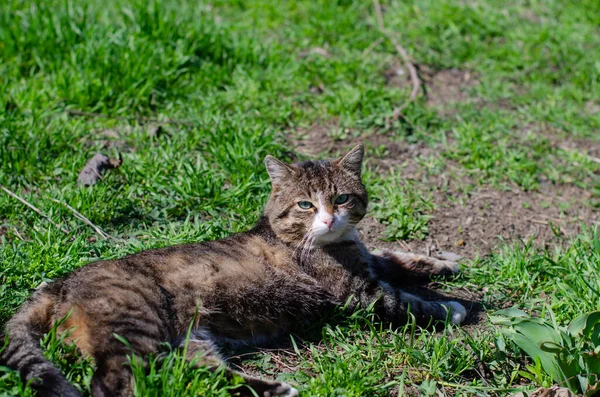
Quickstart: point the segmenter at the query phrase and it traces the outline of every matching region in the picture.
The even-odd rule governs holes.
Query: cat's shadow
[[[381,325],[385,330],[389,327],[400,332],[407,322],[401,321],[394,323],[381,319],[375,314],[365,311],[357,318],[352,316],[353,312],[347,309],[338,308],[329,313],[323,314],[320,319],[308,325],[302,330],[297,329],[277,339],[259,346],[238,346],[234,348],[223,346],[222,351],[231,366],[244,371],[248,370],[248,360],[256,360],[260,353],[274,353],[295,354],[296,347],[300,352],[306,349],[312,344],[322,342],[324,326],[356,329],[357,324],[366,332],[372,330],[374,325],[377,330]],[[415,277],[402,284],[394,285],[406,292],[417,295],[428,301],[455,301],[461,303],[467,310],[467,315],[460,327],[472,328],[485,321],[486,308],[481,300],[441,293],[431,288],[432,280],[427,277]],[[416,326],[435,332],[441,332],[446,326],[445,322],[420,319],[415,319]]]

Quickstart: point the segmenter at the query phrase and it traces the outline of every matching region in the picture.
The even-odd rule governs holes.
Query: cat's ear
[[[272,185],[278,185],[284,180],[288,178],[294,174],[295,170],[289,165],[281,161],[270,155],[267,155],[264,160],[266,167],[268,173],[271,180]]]
[[[335,164],[352,172],[360,176],[361,174],[361,170],[364,154],[364,147],[362,143],[356,145],[352,150],[342,157],[336,160],[335,159]]]

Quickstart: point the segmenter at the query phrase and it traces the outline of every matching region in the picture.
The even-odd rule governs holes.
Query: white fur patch
[[[318,200],[318,211],[314,218],[311,230],[316,239],[316,243],[330,243],[338,241],[347,240],[348,228],[348,214],[346,213],[341,214],[337,212],[331,214],[326,211],[326,200],[320,192],[317,196]],[[326,221],[333,219],[331,231],[327,225]]]
[[[447,302],[443,302],[442,305],[451,310],[451,322],[456,325],[458,325],[462,323],[466,317],[467,312],[464,306],[458,302],[454,301],[449,301]]]
[[[299,391],[290,385],[282,382],[280,386],[275,390],[275,396],[288,397],[295,397],[299,396]]]

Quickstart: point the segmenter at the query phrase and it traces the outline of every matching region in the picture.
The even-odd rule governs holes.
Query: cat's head
[[[368,196],[361,179],[361,169],[364,152],[363,145],[359,144],[343,157],[329,161],[307,161],[295,164],[287,164],[271,156],[266,157],[265,162],[272,184],[272,191],[264,212],[277,236],[286,242],[298,242],[309,238],[317,244],[321,245],[343,240],[351,236],[356,225],[364,216],[367,210]]]

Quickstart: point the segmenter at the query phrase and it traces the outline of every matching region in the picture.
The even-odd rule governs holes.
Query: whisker
[[[305,262],[305,260],[307,260],[309,256],[313,246],[313,242],[315,241],[314,237],[315,233],[312,230],[307,233],[308,238],[304,242],[300,256],[300,264],[306,263]]]

